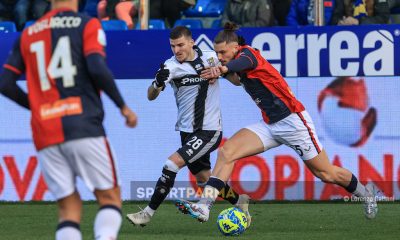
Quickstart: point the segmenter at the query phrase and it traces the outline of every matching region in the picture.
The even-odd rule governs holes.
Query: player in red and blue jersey
[[[377,213],[377,206],[375,197],[376,191],[375,186],[371,184],[365,186],[348,170],[331,164],[324,149],[319,141],[311,118],[301,103],[297,100],[284,79],[279,73],[268,61],[263,58],[259,51],[244,43],[244,39],[235,34],[235,25],[228,23],[223,30],[219,32],[214,41],[214,48],[222,65],[218,67],[219,72],[225,77],[242,85],[260,109],[262,113],[262,121],[246,127],[240,130],[225,142],[224,146],[219,149],[217,162],[200,201],[196,203],[178,200],[176,204],[183,213],[189,213],[195,218],[203,222],[208,220],[210,209],[218,194],[231,175],[236,160],[266,151],[284,144],[294,149],[314,175],[324,182],[336,184],[344,188],[349,192],[365,200],[364,208],[366,217],[370,219],[375,217]],[[202,71],[201,78],[212,79],[219,75],[216,69]]]
[[[79,227],[82,203],[75,186],[75,179],[78,175],[96,196],[100,209],[96,217],[94,228],[96,239],[116,239],[122,221],[120,209],[121,205],[119,182],[115,159],[103,128],[104,112],[99,92],[104,91],[120,109],[128,127],[135,127],[138,118],[125,103],[106,64],[104,48],[106,44],[105,34],[98,20],[82,14],[77,13],[78,0],[52,0],[52,9],[34,24],[24,30],[16,42],[0,75],[0,92],[23,107],[31,110],[31,124],[34,142],[45,179],[49,189],[57,200],[59,207],[59,222],[55,239],[82,239]],[[26,73],[28,95],[15,83],[22,73]]]

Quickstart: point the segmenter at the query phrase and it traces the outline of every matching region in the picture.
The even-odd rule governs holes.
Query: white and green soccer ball
[[[246,216],[242,210],[238,208],[234,207],[232,207],[222,211],[219,215],[217,221],[218,228],[223,235],[228,236],[236,236],[241,234],[246,230],[247,226],[247,220]]]

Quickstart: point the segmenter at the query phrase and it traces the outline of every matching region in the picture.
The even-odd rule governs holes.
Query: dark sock
[[[233,205],[235,205],[237,203],[239,198],[239,194],[234,191],[228,184],[225,184],[225,186],[220,192],[218,196],[229,202]]]
[[[150,208],[154,210],[158,210],[157,209],[165,199],[166,197],[169,193],[174,184],[175,178],[177,173],[174,172],[166,169],[162,169],[162,175],[157,182],[154,193],[151,198],[149,205]]]
[[[358,181],[356,177],[355,178],[354,174],[352,174],[352,177],[350,182],[348,186],[344,188],[350,193],[352,193],[357,189],[357,185]]]
[[[207,185],[217,189],[219,191],[221,191],[226,185],[223,181],[216,177],[211,176],[208,181],[207,184]]]

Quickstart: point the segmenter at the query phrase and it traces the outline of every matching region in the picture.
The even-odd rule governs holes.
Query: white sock
[[[356,189],[353,193],[355,196],[360,197],[367,197],[368,195],[368,193],[364,185],[359,181],[358,180]]]
[[[101,207],[96,216],[94,224],[94,229],[95,239],[98,240],[102,240],[117,239],[118,233],[122,222],[121,211],[118,207],[111,205],[106,205]]]
[[[70,240],[72,239],[77,240],[81,240],[82,238],[82,236],[80,230],[79,224],[75,222],[69,221],[64,221],[60,223],[59,223],[57,228],[56,235],[56,240]]]
[[[199,202],[199,204],[206,204],[209,208],[214,203],[218,196],[220,191],[216,188],[213,187],[207,184],[203,191],[201,198]]]
[[[148,206],[143,210],[145,211],[151,216],[153,216],[155,212],[155,210],[154,210]]]

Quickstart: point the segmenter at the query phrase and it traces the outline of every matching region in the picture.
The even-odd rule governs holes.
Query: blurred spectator
[[[283,26],[287,25],[286,22],[286,18],[289,12],[291,5],[292,0],[272,0],[273,12],[273,13],[278,24],[278,25]]]
[[[33,0],[33,3],[31,8],[32,12],[32,18],[36,20],[43,16],[46,12],[50,10],[50,4],[51,6],[50,0]]]
[[[332,24],[337,25],[350,25],[373,24],[386,24],[389,22],[390,12],[388,2],[387,0],[336,0],[337,2],[332,18]]]
[[[196,4],[196,0],[151,0],[150,3],[150,18],[153,19],[159,19],[166,20],[169,27],[173,27],[176,20],[180,19],[181,17],[181,12],[195,5]]]
[[[102,20],[117,19],[125,21],[128,27],[128,29],[133,29],[134,27],[133,18],[135,18],[138,12],[137,9],[137,2],[128,0],[101,0],[99,1],[97,9],[98,17]]]
[[[288,26],[310,25],[314,25],[315,19],[315,7],[314,0],[292,0],[291,7],[286,19],[286,22]],[[330,25],[331,23],[332,15],[335,8],[335,0],[324,0],[324,25]]]
[[[272,7],[271,0],[228,0],[222,17],[221,26],[224,26],[226,22],[232,22],[242,27],[259,27],[270,26],[274,25],[274,20],[273,11]]]
[[[80,0],[79,3],[79,12],[82,12],[88,14],[88,15],[93,17],[97,17],[97,8],[99,1],[100,0]]]
[[[28,17],[28,13],[30,4],[30,0],[0,0],[0,21],[14,21],[18,30],[18,31],[22,30]]]

